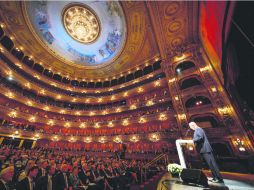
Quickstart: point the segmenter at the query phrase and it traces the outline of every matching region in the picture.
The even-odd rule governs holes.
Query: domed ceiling
[[[78,64],[84,66],[92,66],[110,63],[116,58],[123,48],[126,37],[126,26],[123,11],[119,3],[115,1],[97,1],[93,2],[87,1],[78,2],[62,1],[27,1],[25,4],[25,13],[28,18],[28,24],[40,42],[52,53],[60,59],[69,63]]]
[[[197,28],[198,8],[197,3],[193,2],[167,1],[123,1],[119,2],[101,1],[5,1],[0,8],[0,21],[6,25],[5,30],[6,34],[13,37],[15,46],[20,48],[25,54],[32,57],[35,62],[40,64],[46,69],[50,69],[53,73],[57,73],[64,77],[77,80],[109,80],[134,72],[139,68],[148,64],[152,64],[159,59],[167,60],[172,56],[176,47],[183,46],[188,43],[192,43],[196,41],[198,35]]]

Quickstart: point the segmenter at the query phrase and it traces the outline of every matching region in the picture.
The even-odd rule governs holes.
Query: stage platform
[[[210,187],[206,188],[192,184],[184,185],[180,179],[181,178],[172,178],[172,176],[168,173],[164,174],[158,183],[157,190],[254,190],[254,175],[246,174],[232,173],[226,172],[222,172],[222,175],[224,179],[224,184],[220,184],[214,183],[209,182],[209,186]],[[211,176],[209,172],[205,172],[209,179],[211,178],[208,176]]]

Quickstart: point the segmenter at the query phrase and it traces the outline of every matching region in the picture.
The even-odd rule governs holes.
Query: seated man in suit
[[[16,189],[21,190],[36,190],[35,187],[35,181],[34,181],[38,173],[38,167],[36,166],[31,167],[28,171],[27,177],[24,178],[24,179],[17,183],[17,185]]]
[[[192,122],[189,123],[189,127],[193,130],[194,130],[193,141],[195,145],[196,149],[203,159],[205,160],[212,172],[213,178],[212,182],[219,183],[224,183],[223,179],[219,171],[219,169],[216,162],[214,157],[212,148],[205,133],[203,129],[199,127],[196,123],[192,121]]]
[[[12,180],[14,173],[14,167],[12,166],[10,166],[4,169],[0,172],[0,190],[5,190],[9,189],[9,184]]]
[[[45,170],[46,170],[46,175],[44,176],[39,177],[37,182],[36,183],[36,188],[34,189],[39,190],[51,190],[56,189],[53,187],[57,186],[55,178],[55,173],[56,169],[55,165],[49,165],[51,166],[47,166]]]
[[[56,181],[57,185],[56,186],[56,190],[68,190],[69,188],[69,183],[70,185],[69,178],[68,165],[66,164],[62,164],[61,166],[61,170],[58,170],[57,174],[56,172]]]

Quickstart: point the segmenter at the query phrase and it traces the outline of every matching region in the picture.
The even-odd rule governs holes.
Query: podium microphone
[[[186,137],[187,136],[190,130],[189,128],[186,132],[187,133],[183,136]]]

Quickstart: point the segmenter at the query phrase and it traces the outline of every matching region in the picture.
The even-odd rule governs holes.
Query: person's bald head
[[[189,126],[192,130],[196,130],[198,126],[194,121],[190,121],[192,122],[189,122]]]
[[[61,171],[63,172],[67,172],[68,170],[68,165],[66,164],[62,164],[61,167]]]
[[[4,181],[8,182],[12,180],[14,173],[14,166],[10,166],[8,167],[3,169],[0,173],[0,179],[1,177]]]

